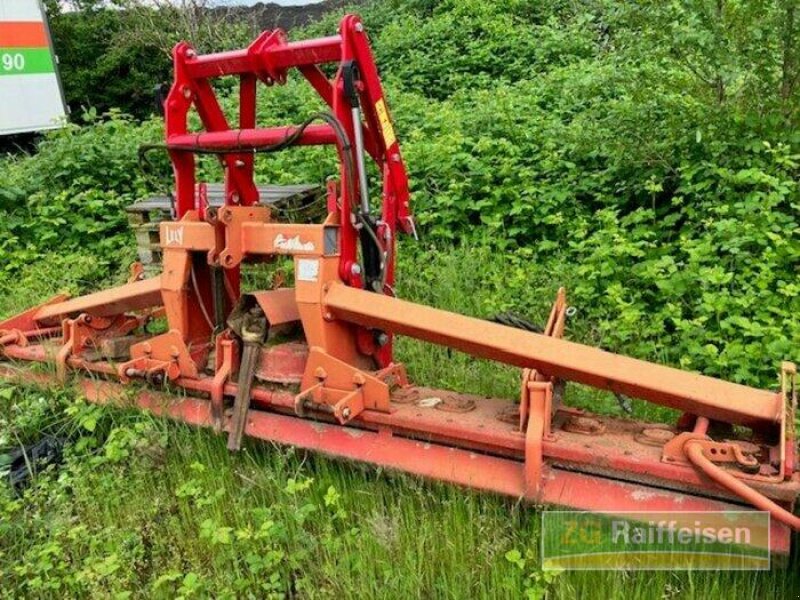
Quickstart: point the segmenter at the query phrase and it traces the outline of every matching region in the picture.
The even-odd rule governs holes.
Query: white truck
[[[66,121],[67,110],[59,77],[56,57],[54,53],[45,11],[39,0],[0,0],[0,136],[46,130],[61,127]]]

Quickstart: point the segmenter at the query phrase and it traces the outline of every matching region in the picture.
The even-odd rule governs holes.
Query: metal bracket
[[[745,473],[753,475],[758,473],[760,468],[760,462],[750,453],[745,452],[741,446],[734,441],[717,442],[704,435],[691,432],[683,432],[667,442],[663,447],[662,462],[692,466],[691,462],[687,456],[684,447],[689,441],[702,447],[704,456],[709,460],[715,463],[724,463],[734,465]]]
[[[231,331],[227,330],[217,336],[215,358],[215,372],[212,382],[210,396],[213,425],[216,432],[220,432],[222,428],[222,420],[224,408],[224,387],[232,375],[238,362],[238,345],[231,335]]]
[[[391,363],[386,367],[376,372],[375,377],[386,383],[391,390],[408,386],[409,384],[405,365],[401,363]]]
[[[120,315],[110,318],[96,317],[83,313],[74,319],[63,319],[62,324],[62,345],[56,356],[56,372],[60,381],[65,381],[67,372],[69,358],[80,354],[89,348],[98,348],[100,343],[104,339],[110,339],[128,334],[134,330],[142,324],[142,318]]]
[[[271,211],[268,207],[256,206],[239,207],[231,206],[222,206],[217,212],[217,220],[224,225],[226,230],[225,239],[225,247],[219,254],[220,265],[226,269],[230,269],[239,265],[246,254],[245,242],[243,236],[242,225],[246,222],[257,222],[266,223],[270,222]]]
[[[797,398],[795,381],[796,367],[792,362],[783,362],[781,370],[781,390],[780,394],[783,404],[783,410],[780,416],[780,430],[778,444],[770,447],[770,461],[764,465],[773,469],[773,473],[765,473],[762,469],[762,464],[754,455],[758,448],[751,452],[745,449],[746,443],[735,440],[715,441],[705,435],[691,432],[683,432],[664,444],[661,461],[673,464],[693,466],[686,452],[686,444],[690,441],[702,448],[703,456],[713,463],[735,465],[739,470],[730,474],[740,479],[764,482],[779,482],[790,476],[794,469],[794,454],[793,447]]]
[[[145,279],[145,273],[143,263],[136,261],[130,264],[129,271],[129,276],[127,282],[132,283]]]
[[[129,382],[132,377],[144,377],[149,381],[157,383],[159,378],[165,377],[173,382],[181,376],[194,379],[198,379],[198,371],[197,366],[179,331],[173,330],[166,333],[131,346],[131,360],[118,366],[118,375],[123,383]]]
[[[348,393],[333,405],[333,415],[340,423],[344,424],[362,412],[363,412],[365,403],[363,385],[359,385],[356,389]]]
[[[295,398],[295,411],[300,416],[304,416],[309,410],[330,413],[343,425],[354,418],[367,408],[389,413],[390,391],[390,383],[406,382],[404,370],[401,365],[393,365],[374,374],[363,371],[329,355],[320,348],[314,347],[310,351],[300,393]]]
[[[317,383],[303,390],[296,396],[294,401],[295,411],[298,416],[304,417],[313,411],[325,413],[333,415],[339,423],[345,424],[359,415],[365,409],[365,402],[364,385],[367,379],[360,373],[356,373],[353,378],[353,390],[343,390],[329,387],[325,384],[329,374],[319,366],[316,370]]]
[[[523,376],[520,407],[520,428],[525,434],[524,488],[526,497],[534,500],[538,498],[541,488],[544,462],[543,457],[543,440],[550,437],[552,401],[553,401],[553,383],[548,381],[537,381],[533,379],[536,375],[535,371],[526,369]]]

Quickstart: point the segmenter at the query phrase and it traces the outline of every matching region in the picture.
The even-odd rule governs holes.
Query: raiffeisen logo
[[[724,526],[706,527],[701,521],[696,520],[691,524],[679,524],[678,520],[660,521],[650,521],[645,524],[638,525],[626,520],[615,520],[611,519],[612,542],[616,544],[633,545],[643,545],[659,543],[680,544],[707,543],[732,543],[744,545],[751,543],[751,528],[746,526],[736,527]]]
[[[543,514],[542,533],[542,555],[544,569],[604,570],[609,569],[673,570],[765,570],[770,568],[770,520],[768,512],[752,511],[681,512],[622,512],[615,514],[566,511],[548,511]]]
[[[315,250],[315,246],[313,242],[301,242],[299,235],[287,239],[283,234],[278,234],[273,241],[273,246],[277,249],[289,251],[312,252]]]

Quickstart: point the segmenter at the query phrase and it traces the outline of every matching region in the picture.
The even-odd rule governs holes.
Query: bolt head
[[[343,418],[347,419],[350,417],[351,413],[351,411],[349,407],[345,407],[342,411],[342,414]]]
[[[379,346],[383,346],[389,343],[389,337],[386,333],[382,332],[377,336],[376,340]]]
[[[360,275],[362,271],[361,265],[357,263],[353,263],[351,267],[351,274],[354,275]]]
[[[359,22],[360,23],[356,23],[355,27],[355,31],[360,33],[363,32],[364,28],[363,24]]]

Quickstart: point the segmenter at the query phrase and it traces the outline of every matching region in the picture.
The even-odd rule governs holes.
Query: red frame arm
[[[197,207],[195,149],[212,148],[218,151],[225,170],[225,205],[251,206],[260,200],[253,176],[253,148],[278,142],[293,131],[293,126],[262,128],[256,124],[256,87],[259,80],[267,85],[284,84],[290,69],[296,69],[319,95],[342,126],[350,142],[352,164],[356,164],[354,141],[355,133],[350,103],[344,91],[343,65],[355,61],[359,74],[357,89],[363,121],[362,126],[365,151],[377,168],[382,182],[382,212],[377,232],[388,253],[386,281],[391,288],[394,282],[395,242],[398,229],[406,233],[414,232],[410,209],[407,173],[365,29],[358,15],[346,15],[340,23],[339,35],[290,43],[282,30],[265,31],[246,49],[199,56],[188,43],[180,42],[173,50],[175,78],[165,103],[166,137],[176,179],[176,210],[178,219]],[[346,284],[356,287],[364,286],[357,271],[359,234],[350,214],[358,204],[360,191],[357,176],[352,188],[340,184],[338,202],[329,203],[329,211],[340,211],[341,235],[340,277]],[[232,128],[220,106],[211,83],[212,78],[234,75],[240,79],[238,128]],[[339,155],[341,181],[345,180],[342,149],[329,125],[310,125],[298,140],[299,144],[334,145]],[[189,132],[188,115],[193,107],[198,112],[204,132]],[[339,67],[331,80],[319,66],[337,62]],[[391,354],[391,343],[377,352],[380,362],[389,361]],[[232,269],[227,278],[238,293],[239,272]]]

